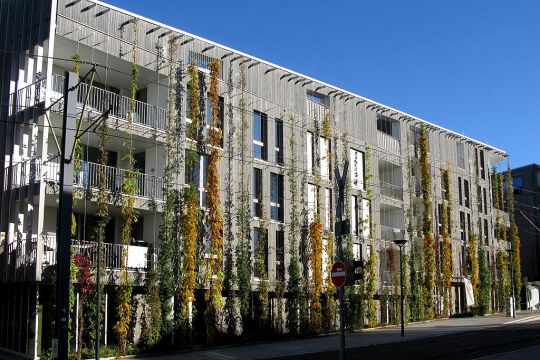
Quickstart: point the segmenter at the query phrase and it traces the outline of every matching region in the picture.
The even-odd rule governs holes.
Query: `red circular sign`
[[[333,265],[331,271],[331,278],[334,285],[339,288],[344,286],[346,282],[347,274],[346,266],[344,262],[340,261],[336,261]]]

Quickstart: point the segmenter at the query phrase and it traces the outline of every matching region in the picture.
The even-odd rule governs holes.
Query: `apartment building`
[[[540,234],[538,230],[540,224],[538,210],[540,206],[540,201],[539,197],[540,191],[540,167],[536,164],[531,164],[517,168],[512,169],[513,184],[515,201],[515,207],[514,214],[517,226],[520,230],[521,247],[520,251],[522,276],[532,282],[540,280],[540,265],[538,260],[540,253],[539,240],[540,242]]]
[[[221,69],[219,83],[221,127],[225,135],[241,126],[238,105],[240,94],[246,99],[250,147],[246,162],[240,165],[238,156],[232,156],[233,170],[229,173],[225,164],[231,139],[225,136],[220,171],[223,199],[227,181],[251,183],[253,241],[255,249],[263,207],[268,213],[268,273],[270,284],[277,277],[287,278],[289,246],[286,235],[290,219],[289,173],[292,157],[298,158],[296,183],[300,190],[299,207],[308,224],[319,207],[325,229],[330,229],[337,194],[333,168],[349,158],[350,199],[346,199],[352,227],[354,257],[367,259],[374,250],[380,255],[378,295],[392,279],[388,256],[397,228],[409,239],[407,210],[421,205],[419,153],[420,126],[426,126],[429,140],[429,158],[432,180],[432,219],[439,219],[443,198],[441,170],[448,169],[452,208],[452,313],[464,312],[469,304],[465,301],[466,248],[473,231],[482,231],[482,242],[492,264],[495,250],[504,245],[494,238],[493,225],[497,210],[492,207],[490,168],[508,157],[504,151],[380,103],[241,52],[98,1],[84,0],[1,0],[0,5],[0,67],[1,74],[0,101],[0,155],[4,165],[0,174],[1,196],[0,243],[0,347],[34,356],[49,345],[51,315],[46,311],[54,301],[53,292],[59,183],[58,151],[55,138],[61,137],[62,111],[56,101],[62,97],[66,71],[73,70],[75,53],[82,59],[80,74],[88,73],[94,63],[98,64],[92,88],[86,81],[77,88],[78,109],[81,113],[87,93],[91,92],[82,119],[83,128],[109,108],[108,164],[98,163],[98,136],[89,130],[82,138],[82,165],[74,176],[76,235],[72,240],[73,252],[85,252],[95,261],[95,241],[94,236],[98,171],[106,173],[111,221],[106,225],[105,258],[109,295],[120,267],[122,217],[119,206],[126,163],[122,156],[127,131],[133,138],[137,174],[135,204],[139,219],[133,230],[127,266],[138,280],[136,293],[142,294],[149,246],[159,249],[159,230],[165,197],[163,190],[169,99],[169,43],[172,38],[178,43],[172,57],[180,69],[196,63],[201,74],[208,74],[210,61],[218,60]],[[201,153],[195,167],[179,169],[178,185],[196,182],[201,208],[205,207],[206,156]],[[132,126],[128,126],[132,58],[140,71]],[[331,119],[333,137],[325,138],[313,129],[326,118]],[[441,221],[433,221],[433,232],[440,243]],[[190,122],[186,105],[178,116],[185,125]],[[240,178],[240,166],[248,167],[247,178]],[[290,154],[291,137],[296,141],[296,154]],[[245,73],[245,87],[238,86],[241,71]],[[421,222],[420,211],[413,220],[416,225]],[[179,80],[186,89],[188,75]],[[182,104],[189,104],[185,91]],[[366,181],[366,169],[373,175]],[[367,192],[373,193],[369,202]]]

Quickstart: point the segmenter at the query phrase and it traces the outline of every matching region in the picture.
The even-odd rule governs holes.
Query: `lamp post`
[[[100,319],[101,303],[100,275],[101,269],[101,246],[102,240],[104,233],[104,226],[112,219],[108,216],[97,215],[96,222],[99,227],[99,231],[97,247],[97,260],[96,283],[97,304],[96,319],[96,327],[95,350],[95,359],[99,360],[100,356],[100,325],[101,317]]]
[[[509,253],[510,257],[510,269],[511,275],[510,273],[511,279],[512,297],[512,301],[511,314],[514,319],[516,317],[515,308],[516,310],[515,303],[515,291],[514,274],[513,259],[513,255],[514,249],[512,248],[512,244],[510,244],[510,248],[506,250]]]
[[[404,298],[403,277],[403,258],[402,256],[403,248],[407,242],[407,240],[403,239],[395,239],[394,242],[399,248],[400,250],[400,286],[401,292],[400,296],[401,304],[400,312],[401,320],[401,337],[404,337]]]

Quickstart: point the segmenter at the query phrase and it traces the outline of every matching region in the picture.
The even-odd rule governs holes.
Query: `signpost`
[[[342,261],[336,261],[333,265],[331,271],[331,276],[332,282],[337,288],[341,288],[342,287],[346,284],[347,276],[347,271],[346,264]]]

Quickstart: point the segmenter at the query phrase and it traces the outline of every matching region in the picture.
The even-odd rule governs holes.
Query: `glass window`
[[[267,236],[266,235],[267,230],[256,227],[254,227],[253,232],[253,245],[252,249],[253,253],[253,260],[254,264],[259,250],[259,246],[263,245],[263,236]],[[264,266],[267,273],[268,270],[268,248],[269,247],[265,246],[264,251]],[[257,270],[257,267],[254,267],[254,275],[257,279],[260,275]]]
[[[517,176],[513,178],[513,187],[516,189],[521,189],[523,186],[523,177],[521,176]]]
[[[331,223],[332,203],[332,190],[327,188],[325,188],[325,224],[324,222],[325,229],[329,230],[331,227]]]
[[[364,183],[364,154],[358,150],[350,149],[350,167],[351,181],[351,185],[354,189],[361,190],[365,190]]]
[[[276,279],[284,281],[285,277],[285,252],[284,243],[285,235],[284,231],[278,230],[276,233]]]
[[[314,144],[313,135],[311,132],[307,132],[306,138],[307,144],[306,143],[307,163],[307,170],[309,174],[312,174],[315,166],[314,151]]]
[[[463,205],[462,185],[462,178],[460,177],[458,177],[458,193],[459,205]]]
[[[284,142],[283,135],[283,121],[280,119],[276,119],[275,122],[275,147],[276,163],[280,165],[284,165],[284,145],[283,140]]]
[[[362,259],[361,244],[354,243],[353,246],[353,254],[354,260],[360,260]]]
[[[466,234],[465,233],[466,226],[465,221],[466,223],[465,217],[465,213],[461,211],[460,212],[460,228],[461,240],[463,240],[464,242]]]
[[[257,159],[267,160],[267,115],[264,113],[255,110],[253,114],[252,126],[253,146],[253,157]]]
[[[456,144],[457,152],[457,164],[459,168],[464,169],[465,169],[465,157],[464,144],[459,142]]]
[[[257,168],[253,168],[253,216],[258,218],[262,217],[263,193],[262,173],[262,169]]]
[[[352,194],[351,199],[351,232],[353,236],[358,236],[358,234],[360,230],[359,221],[359,217],[360,213],[358,208],[359,206],[358,201],[358,197]]]
[[[206,205],[206,190],[205,188],[207,176],[208,156],[206,155],[198,155],[195,151],[191,150],[186,150],[185,167],[185,183],[189,185],[189,184],[193,184],[198,193],[199,199],[199,206],[205,209]]]
[[[313,184],[308,183],[308,222],[311,223],[314,221],[315,215],[317,211],[317,190],[315,185]]]
[[[284,211],[283,207],[284,203],[283,198],[283,175],[271,173],[271,197],[270,201],[271,217],[272,220],[283,222],[284,215]]]
[[[470,208],[470,193],[469,182],[468,180],[464,180],[464,193],[465,203],[465,207]]]
[[[370,222],[370,201],[367,199],[362,199],[362,236],[366,238],[370,236],[371,223]]]
[[[392,128],[392,123],[391,119],[383,116],[377,116],[377,130],[378,130],[391,136],[393,135]]]
[[[331,176],[331,167],[330,150],[331,152],[330,145],[330,141],[324,137],[320,137],[319,145],[320,159],[320,165],[321,177],[324,179],[329,180]]]

